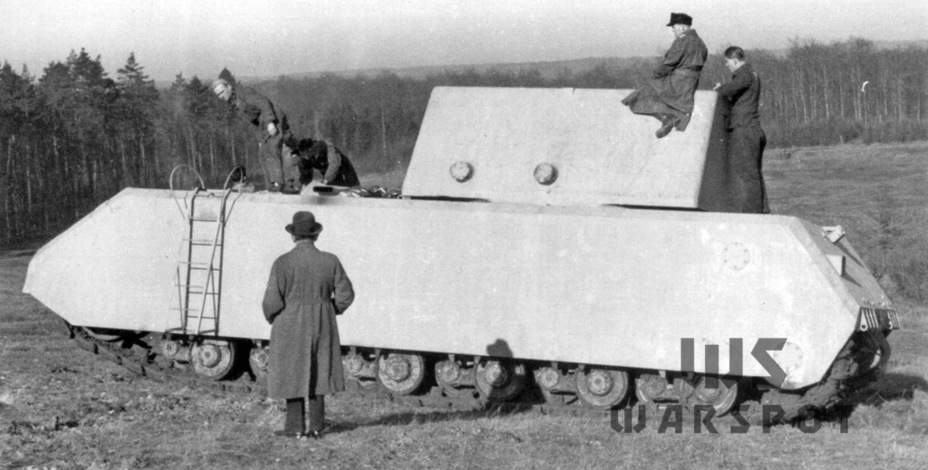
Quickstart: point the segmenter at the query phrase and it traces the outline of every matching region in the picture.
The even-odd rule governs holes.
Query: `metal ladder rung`
[[[210,295],[217,296],[220,294],[217,292],[205,292],[201,290],[195,290],[191,289],[186,291],[188,294],[193,295]]]
[[[188,284],[178,283],[174,282],[173,287],[178,287],[182,288],[195,289],[193,290],[200,289],[201,292],[204,286],[197,284]]]
[[[189,219],[190,221],[201,222],[219,222],[219,218],[212,218],[194,217],[190,217]]]
[[[192,245],[203,246],[213,246],[214,242],[213,240],[205,239],[194,239],[184,238],[183,241],[188,242]],[[222,246],[222,243],[215,242],[215,246],[220,247]]]
[[[189,265],[191,269],[208,270],[217,270],[219,269],[214,267],[209,263],[202,263],[182,261],[177,264],[185,265]]]
[[[198,311],[198,309],[194,308],[187,308],[171,307],[170,310],[173,311]],[[219,317],[215,316],[188,316],[189,319],[195,319],[199,318],[208,319],[216,319]]]

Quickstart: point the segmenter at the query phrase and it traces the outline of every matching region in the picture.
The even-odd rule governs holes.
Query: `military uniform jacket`
[[[749,63],[745,63],[733,73],[732,81],[716,89],[718,94],[732,103],[729,124],[730,128],[754,126],[759,126],[759,101],[761,90],[761,83],[760,78]]]
[[[281,132],[288,130],[289,128],[285,114],[276,110],[272,102],[267,98],[262,95],[254,93],[247,97],[241,96],[237,92],[231,104],[246,121],[256,126],[265,134],[267,133],[267,123],[273,123],[278,127]]]
[[[268,378],[268,396],[277,399],[298,398],[310,395],[323,395],[345,390],[341,356],[341,347],[335,315],[345,312],[354,299],[352,285],[337,257],[317,249],[311,240],[301,240],[290,252],[279,257],[273,264],[262,304],[264,314],[268,322],[272,324]]]

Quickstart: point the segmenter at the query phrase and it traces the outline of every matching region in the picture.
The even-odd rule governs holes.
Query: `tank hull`
[[[229,201],[223,248],[220,316],[215,324],[204,325],[205,336],[267,340],[271,331],[261,312],[261,301],[272,261],[293,247],[284,227],[296,210],[311,210],[325,227],[317,246],[339,256],[358,293],[354,304],[338,321],[343,345],[383,349],[598,365],[634,369],[680,371],[690,357],[693,371],[755,377],[772,376],[751,349],[765,338],[785,339],[783,348],[769,353],[787,375],[780,387],[789,391],[820,382],[840,350],[861,324],[861,309],[886,304],[887,298],[845,238],[831,242],[820,227],[794,217],[632,209],[620,207],[553,207],[511,203],[497,204],[283,195],[268,193],[236,193]],[[184,333],[179,312],[169,310],[178,289],[172,284],[183,250],[187,223],[170,191],[126,189],[41,249],[32,260],[24,289],[73,325],[121,330]],[[718,366],[706,361],[707,351],[718,350]],[[218,210],[218,202],[200,206],[206,212]]]

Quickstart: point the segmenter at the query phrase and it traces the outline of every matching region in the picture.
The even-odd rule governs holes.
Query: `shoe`
[[[304,434],[305,437],[312,439],[317,439],[317,440],[322,438],[322,433],[321,431],[313,430],[314,431],[309,431]]]
[[[280,430],[273,432],[275,436],[291,438],[295,438],[297,439],[307,437],[307,433],[303,433],[295,431]]]
[[[672,117],[665,120],[662,120],[663,124],[655,133],[656,137],[660,139],[668,135],[671,131],[680,121],[680,119],[676,117]]]

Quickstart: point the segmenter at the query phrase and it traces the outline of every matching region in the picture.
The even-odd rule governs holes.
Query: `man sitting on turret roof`
[[[634,92],[623,100],[623,104],[628,105],[635,114],[653,115],[661,121],[662,125],[656,133],[657,138],[662,138],[669,134],[674,127],[679,131],[685,130],[694,107],[694,94],[698,85],[700,74],[708,54],[706,46],[692,27],[692,17],[682,13],[672,13],[669,24],[676,38],[652,76],[641,89]]]

